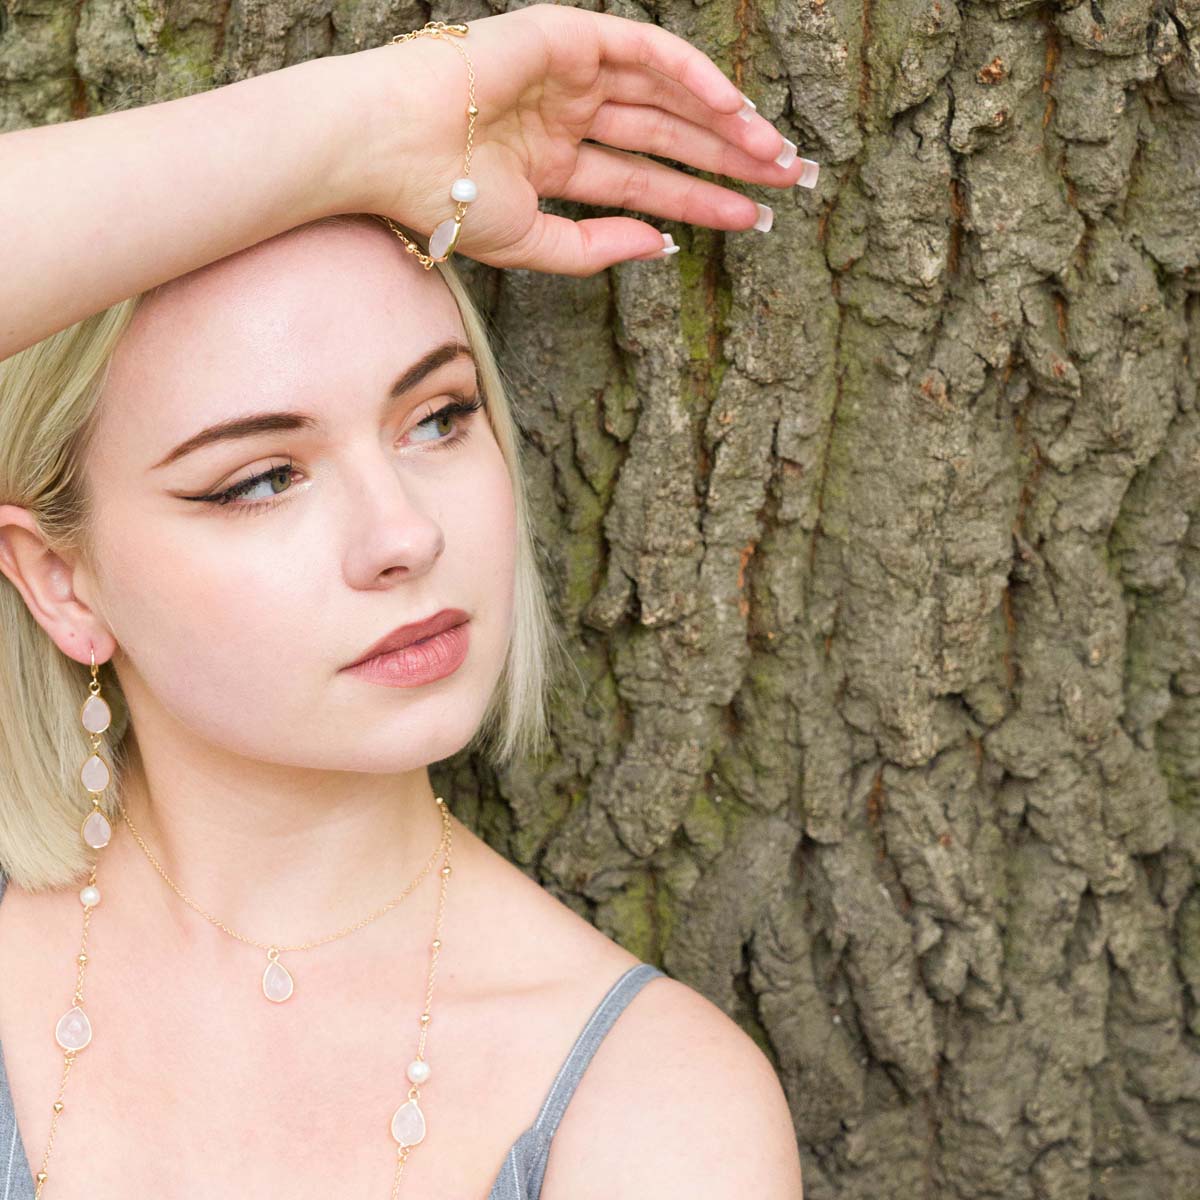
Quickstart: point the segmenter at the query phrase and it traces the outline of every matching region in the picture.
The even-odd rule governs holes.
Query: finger
[[[588,16],[596,21],[602,49],[602,61],[637,67],[649,67],[677,83],[718,114],[736,114],[743,106],[742,94],[708,56],[683,38],[648,21],[637,21],[619,17],[614,14],[589,12]]]
[[[789,148],[794,159],[785,167],[775,162],[765,163],[711,130],[657,107],[604,101],[597,110],[585,136],[617,148],[660,155],[713,173],[779,188],[791,186],[803,180],[807,186],[813,173],[811,161],[795,156],[795,146]]]
[[[694,124],[713,129],[754,157],[766,160],[774,160],[784,147],[785,137],[759,113],[751,113],[751,120],[743,120],[736,114],[714,114],[712,110],[679,84],[655,71],[609,64],[601,69],[600,92],[608,100],[619,103],[643,104],[667,110]]]
[[[726,230],[746,230],[753,226],[759,215],[756,203],[739,192],[693,176],[640,155],[601,145],[581,143],[578,148],[576,169],[554,196],[604,207],[621,207],[684,223]],[[795,163],[786,173],[794,174]]]
[[[650,224],[631,217],[613,216],[575,220],[539,211],[530,227],[518,242],[505,249],[500,256],[486,258],[489,264],[501,267],[515,267],[578,277],[588,277],[614,264],[663,250],[664,236]]]

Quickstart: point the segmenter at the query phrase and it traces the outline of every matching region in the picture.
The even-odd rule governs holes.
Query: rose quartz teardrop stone
[[[89,1019],[80,1007],[76,1005],[61,1017],[56,1026],[55,1037],[60,1046],[68,1050],[80,1050],[89,1044],[92,1038],[92,1030]]]
[[[106,730],[111,722],[111,711],[107,703],[98,696],[91,696],[85,703],[81,711],[81,720],[84,728],[90,733],[100,733]]]
[[[262,984],[263,992],[268,999],[277,1002],[283,1002],[291,996],[294,988],[293,978],[286,968],[276,961],[271,961],[265,969]]]
[[[453,218],[448,218],[439,224],[434,230],[431,236],[429,246],[429,253],[432,258],[437,259],[441,258],[445,253],[453,236],[456,222]]]
[[[82,829],[82,836],[85,843],[93,849],[100,849],[107,845],[111,838],[111,825],[103,813],[95,809],[84,821]]]
[[[92,754],[83,764],[80,777],[85,787],[92,792],[101,792],[108,786],[110,775],[108,768],[103,759],[98,754]]]
[[[391,1126],[392,1135],[400,1147],[416,1145],[425,1137],[426,1131],[425,1118],[416,1100],[409,1100],[397,1109],[392,1119]]]

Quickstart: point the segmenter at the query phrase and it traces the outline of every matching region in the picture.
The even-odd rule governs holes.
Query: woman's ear
[[[116,647],[116,641],[108,627],[84,597],[93,581],[82,561],[69,562],[49,547],[32,513],[18,505],[4,504],[0,506],[0,569],[19,592],[33,616],[63,653],[82,664],[90,664],[93,647],[97,663],[108,661]]]

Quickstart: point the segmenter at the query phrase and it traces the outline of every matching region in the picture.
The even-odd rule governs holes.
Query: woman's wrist
[[[334,148],[329,187],[311,202],[326,205],[325,211],[361,211],[381,214],[418,229],[429,222],[431,208],[449,216],[454,206],[447,189],[439,207],[434,192],[447,172],[461,173],[466,134],[467,78],[465,65],[451,47],[438,46],[434,39],[421,38],[397,46],[388,42],[366,50],[316,60],[341,77],[324,91],[342,101],[335,123]]]
[[[284,95],[282,107],[296,126],[307,124],[307,154],[298,156],[279,202],[291,227],[334,213],[362,211],[368,197],[373,166],[369,145],[375,118],[369,109],[376,101],[372,93],[376,86],[361,68],[355,69],[362,54],[350,53],[307,60],[271,73]]]

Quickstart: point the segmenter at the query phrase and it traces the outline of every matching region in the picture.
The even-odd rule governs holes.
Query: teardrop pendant
[[[280,1004],[290,998],[294,990],[294,981],[292,975],[278,960],[278,950],[273,947],[268,951],[269,962],[264,972],[262,982],[263,992],[267,999]]]
[[[82,782],[87,790],[94,793],[100,793],[108,786],[110,779],[110,773],[107,765],[102,757],[98,753],[94,753],[87,758],[81,769],[80,776]]]
[[[85,844],[94,849],[100,849],[107,845],[111,839],[112,833],[111,825],[104,814],[98,807],[94,807],[81,824],[81,835]]]
[[[429,255],[435,260],[440,260],[451,252],[456,245],[461,228],[461,222],[452,217],[441,222],[432,232],[429,243]]]
[[[98,695],[92,695],[86,700],[81,709],[81,723],[88,732],[98,734],[108,729],[111,723],[111,711],[107,703]]]
[[[410,1099],[397,1109],[391,1121],[391,1134],[400,1147],[413,1146],[422,1141],[426,1134],[426,1125],[424,1115],[416,1099]]]
[[[77,1051],[87,1046],[92,1039],[92,1028],[88,1018],[80,1006],[76,1005],[63,1015],[56,1024],[55,1039],[64,1050]]]

